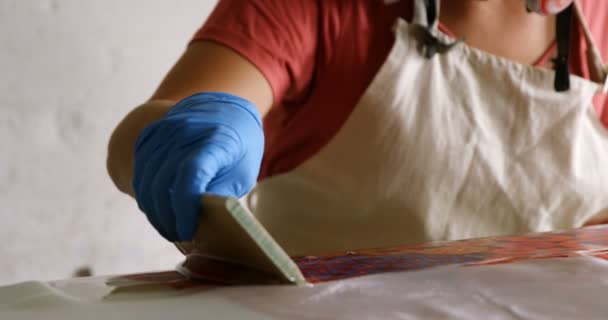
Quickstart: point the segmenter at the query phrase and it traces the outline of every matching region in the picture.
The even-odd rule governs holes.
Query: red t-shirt
[[[385,60],[394,42],[394,36],[391,28],[396,18],[401,17],[410,20],[412,13],[412,1],[350,0],[221,0],[205,23],[192,40],[209,40],[220,43],[236,51],[255,65],[264,75],[272,87],[275,103],[264,119],[266,147],[260,179],[291,170],[313,155],[329,141],[341,127]],[[594,37],[604,57],[608,60],[608,29],[608,1],[580,0]],[[571,72],[587,78],[585,44],[579,29],[575,34],[571,65]],[[608,124],[608,98],[604,95],[595,99],[596,109],[604,124]],[[537,63],[541,63],[552,55],[546,53]]]

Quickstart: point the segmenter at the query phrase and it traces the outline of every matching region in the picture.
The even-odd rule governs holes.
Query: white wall
[[[115,190],[105,171],[106,144],[112,129],[129,109],[144,101],[152,92],[162,77],[181,53],[194,31],[200,26],[215,4],[213,0],[0,0],[0,284],[37,279],[47,280],[68,277],[79,266],[91,266],[95,274],[109,274],[173,268],[181,259],[176,250],[158,236],[131,199]]]

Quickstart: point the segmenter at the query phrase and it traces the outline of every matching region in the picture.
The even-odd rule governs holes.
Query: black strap
[[[554,62],[555,76],[554,84],[555,90],[559,92],[568,91],[570,87],[569,58],[571,43],[572,20],[573,14],[573,5],[570,5],[568,8],[558,14],[556,20],[557,56],[553,61]]]
[[[425,0],[426,11],[427,19],[427,26],[428,28],[432,28],[434,26],[437,19],[438,11],[437,4],[436,0]]]
[[[442,54],[448,51],[454,47],[458,44],[464,40],[459,39],[450,43],[445,43],[441,41],[434,35],[432,33],[429,28],[424,28],[420,31],[422,31],[421,40],[424,47],[424,56],[429,59],[433,57],[436,53]]]
[[[426,11],[427,25],[423,27],[422,43],[424,47],[424,56],[427,58],[432,58],[435,54],[440,53],[444,53],[448,51],[456,45],[462,41],[462,39],[449,43],[445,43],[440,40],[435,36],[433,32],[437,22],[439,13],[438,0],[424,0],[424,3]]]

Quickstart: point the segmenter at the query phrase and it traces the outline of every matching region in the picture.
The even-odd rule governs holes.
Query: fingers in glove
[[[209,182],[218,171],[217,161],[212,152],[208,149],[199,148],[200,151],[194,152],[187,156],[179,166],[176,174],[171,201],[172,207],[176,215],[176,224],[178,237],[180,241],[188,241],[193,239],[198,223],[198,218],[201,211],[201,196],[204,193]]]
[[[156,214],[158,220],[168,235],[167,239],[170,241],[177,241],[179,238],[177,232],[176,223],[177,215],[173,208],[171,199],[172,195],[175,191],[174,189],[177,163],[181,162],[184,157],[184,153],[180,154],[173,151],[168,160],[164,162],[159,169],[151,185],[151,191],[154,195],[152,198],[153,206],[153,210]]]
[[[164,238],[170,240],[171,234],[168,229],[163,218],[163,212],[157,211],[154,204],[159,188],[154,183],[158,175],[165,174],[159,168],[165,165],[168,151],[170,147],[169,145],[159,147],[155,152],[142,157],[138,160],[140,168],[135,167],[138,172],[137,183],[137,187],[135,190],[137,202],[139,207],[146,215],[151,223]]]

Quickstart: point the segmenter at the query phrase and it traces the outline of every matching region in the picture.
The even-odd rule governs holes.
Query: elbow
[[[149,124],[161,118],[174,103],[168,100],[152,100],[132,110],[118,125],[114,130],[109,140],[107,150],[106,167],[108,174],[115,185],[119,190],[134,197],[135,195],[131,183],[133,176],[134,152],[136,140],[141,131]]]
[[[116,128],[111,136],[107,146],[106,167],[107,172],[111,180],[117,188],[119,190],[124,193],[134,196],[134,194],[131,187],[129,170],[125,168],[130,163],[125,163],[128,157],[128,156],[124,154],[124,148],[121,148],[120,128]]]

